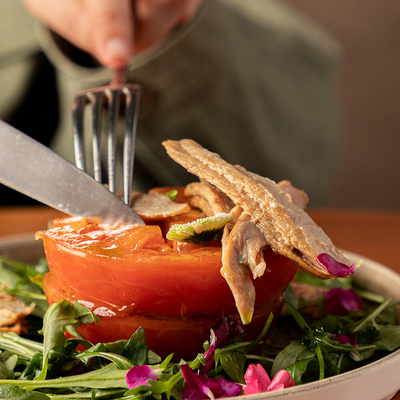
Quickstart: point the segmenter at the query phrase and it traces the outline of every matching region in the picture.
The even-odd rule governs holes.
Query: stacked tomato
[[[203,342],[209,338],[209,329],[222,313],[239,318],[231,291],[220,273],[221,263],[221,245],[217,242],[211,242],[205,245],[182,244],[174,245],[165,240],[165,232],[171,224],[195,219],[199,215],[195,210],[185,214],[144,226],[108,226],[91,219],[66,218],[54,221],[51,229],[38,234],[43,240],[50,271],[44,278],[44,289],[50,304],[66,298],[70,302],[77,301],[91,309],[100,319],[99,323],[83,325],[79,330],[83,337],[93,342],[106,342],[129,338],[138,327],[144,327],[149,348],[163,356],[173,352],[178,357],[189,359],[201,351]],[[269,250],[264,251],[267,269],[263,276],[255,280],[256,294],[255,312],[251,323],[243,327],[250,338],[257,335],[271,312],[278,312],[281,302],[281,293],[292,279],[296,269],[291,262]]]

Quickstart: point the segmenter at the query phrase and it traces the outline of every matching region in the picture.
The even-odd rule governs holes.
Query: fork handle
[[[113,77],[111,81],[110,86],[115,86],[122,85],[126,83],[126,76],[127,70],[126,66],[123,67],[114,69]]]

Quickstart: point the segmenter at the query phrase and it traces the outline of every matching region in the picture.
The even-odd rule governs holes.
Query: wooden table
[[[313,219],[321,226],[336,245],[340,248],[354,252],[379,262],[400,273],[400,259],[399,255],[400,245],[400,212],[363,210],[349,210],[316,209],[308,211]],[[42,206],[32,206],[30,207],[9,207],[0,209],[0,236],[12,235],[23,233],[32,233],[38,230],[45,229],[50,219],[63,215],[59,212]],[[393,399],[400,400],[400,392]]]

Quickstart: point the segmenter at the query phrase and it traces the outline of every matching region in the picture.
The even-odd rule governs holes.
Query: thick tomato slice
[[[180,357],[193,357],[202,349],[202,343],[209,338],[209,329],[221,313],[238,316],[231,291],[220,273],[221,263],[221,248],[217,246],[191,246],[171,247],[165,242],[160,226],[120,227],[106,227],[87,220],[68,219],[54,222],[53,229],[38,234],[43,240],[50,271],[44,278],[44,289],[50,303],[63,299],[78,301],[92,310],[101,319],[100,323],[81,326],[80,331],[85,338],[94,342],[104,342],[129,338],[139,326],[144,326],[149,347],[163,356],[173,352]],[[245,328],[253,336],[258,334],[270,312],[274,312],[280,307],[281,293],[293,277],[296,269],[292,263],[270,251],[265,251],[265,257],[268,268],[264,275],[254,281],[257,297],[253,322]]]

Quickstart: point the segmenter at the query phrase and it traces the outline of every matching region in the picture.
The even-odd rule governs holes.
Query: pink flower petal
[[[246,384],[246,385],[243,392],[245,395],[261,393],[267,391],[266,387],[265,389],[265,384],[257,379],[256,379]]]
[[[202,375],[207,375],[211,369],[213,365],[216,345],[216,336],[213,330],[211,328],[210,341],[210,346],[206,352],[204,356],[206,363],[205,365],[201,365],[199,369],[199,373]]]
[[[131,389],[138,386],[145,385],[149,386],[150,385],[147,380],[151,380],[156,381],[159,374],[160,374],[161,370],[157,369],[152,369],[146,365],[141,366],[135,366],[131,368],[128,372],[126,376],[126,382],[129,389]]]
[[[327,292],[325,297],[324,310],[326,314],[338,316],[343,316],[347,315],[351,311],[362,311],[364,308],[362,300],[357,294],[354,290],[350,289],[338,288],[334,288]]]
[[[291,376],[287,371],[283,370],[278,371],[277,373],[271,381],[267,373],[263,367],[259,364],[255,365],[253,364],[248,367],[245,374],[245,378],[246,386],[243,393],[247,395],[270,391],[280,390],[289,387],[294,386],[295,382],[294,380],[291,380]]]
[[[201,375],[196,375],[188,364],[182,364],[180,368],[186,383],[184,391],[182,395],[183,400],[197,400],[211,398],[211,399],[216,398],[236,396],[242,391],[242,386],[221,378],[211,378]]]
[[[280,390],[286,388],[291,387],[295,385],[295,381],[290,379],[292,378],[291,377],[289,373],[285,370],[279,370],[275,375],[271,382],[271,383],[268,388],[268,391]]]
[[[267,391],[270,383],[270,379],[267,373],[263,367],[259,364],[251,364],[247,369],[244,376],[246,384],[246,386],[244,389],[244,394],[250,394],[259,393]]]

